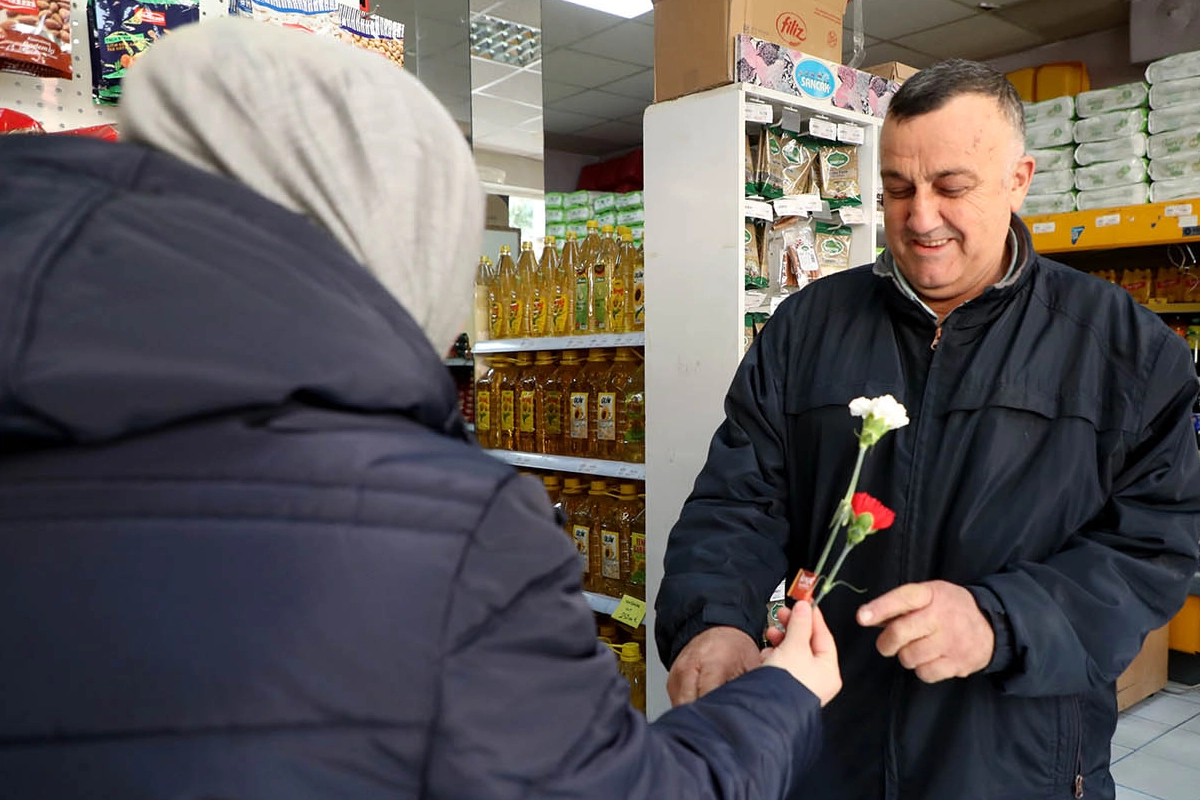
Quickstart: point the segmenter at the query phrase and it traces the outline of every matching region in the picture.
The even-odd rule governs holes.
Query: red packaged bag
[[[107,124],[98,125],[54,132],[54,135],[60,135],[81,136],[100,139],[105,141],[114,142],[118,141],[118,134],[117,130],[113,125]]]
[[[22,133],[43,133],[44,129],[38,121],[20,112],[0,107],[0,135]]]
[[[0,0],[0,70],[50,78],[72,78],[70,19],[70,0]]]

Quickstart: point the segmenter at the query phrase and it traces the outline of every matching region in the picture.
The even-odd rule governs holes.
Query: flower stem
[[[830,530],[825,546],[814,571],[817,575],[821,575],[823,569],[831,554],[839,530],[848,522],[851,500],[854,494],[867,451],[870,446],[860,442],[856,464],[846,494],[835,510],[831,523]]]
[[[822,580],[820,589],[815,598],[813,605],[817,606],[824,597],[834,587],[836,577],[851,550],[855,547],[847,541],[843,546],[838,558],[830,572],[829,576]]]

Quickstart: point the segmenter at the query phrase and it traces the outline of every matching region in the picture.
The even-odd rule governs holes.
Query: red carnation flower
[[[854,493],[851,503],[852,509],[856,516],[869,512],[872,516],[871,530],[876,531],[888,528],[894,523],[895,513],[878,500],[865,492]]]

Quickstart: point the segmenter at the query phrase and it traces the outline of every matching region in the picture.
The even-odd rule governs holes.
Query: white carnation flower
[[[905,406],[889,394],[880,397],[872,398],[859,397],[850,402],[849,407],[852,416],[863,418],[864,422],[860,442],[867,446],[875,445],[887,432],[909,425],[909,420]]]

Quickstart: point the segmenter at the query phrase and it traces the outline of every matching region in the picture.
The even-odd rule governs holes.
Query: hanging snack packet
[[[835,226],[817,222],[815,234],[816,244],[816,256],[823,276],[848,269],[851,265],[850,260],[850,248],[852,233],[851,228],[844,226]]]
[[[199,0],[175,0],[171,2],[138,2],[134,0],[94,0],[88,6],[88,14],[92,45],[93,81],[93,98],[99,104],[114,104],[119,101],[122,81],[128,69],[151,45],[176,28],[200,21]]]
[[[230,15],[252,17],[254,20],[301,30],[318,35],[338,36],[341,32],[338,16],[339,0],[233,0],[230,5]]]
[[[812,183],[814,160],[812,151],[805,147],[795,134],[785,130],[781,134],[781,151],[783,158],[783,179],[782,186],[783,196],[790,197],[812,194]]]
[[[849,205],[861,205],[861,193],[859,177],[859,160],[857,147],[852,145],[831,145],[820,146],[819,159],[820,189],[822,198],[830,202],[831,209]]]
[[[70,0],[0,0],[0,70],[46,78],[72,78],[70,18]]]
[[[769,201],[783,196],[784,168],[784,160],[782,149],[781,128],[764,128],[763,137],[760,143],[760,151],[766,150],[760,154],[760,166],[765,169],[765,174],[760,170],[760,194]]]
[[[359,8],[343,5],[338,7],[338,21],[342,39],[358,47],[380,53],[400,67],[404,66],[405,47],[404,42],[405,28],[402,23],[373,14],[364,14]]]
[[[745,265],[745,288],[761,288],[757,285],[762,275],[758,227],[754,222],[748,220],[745,222],[744,239]]]

